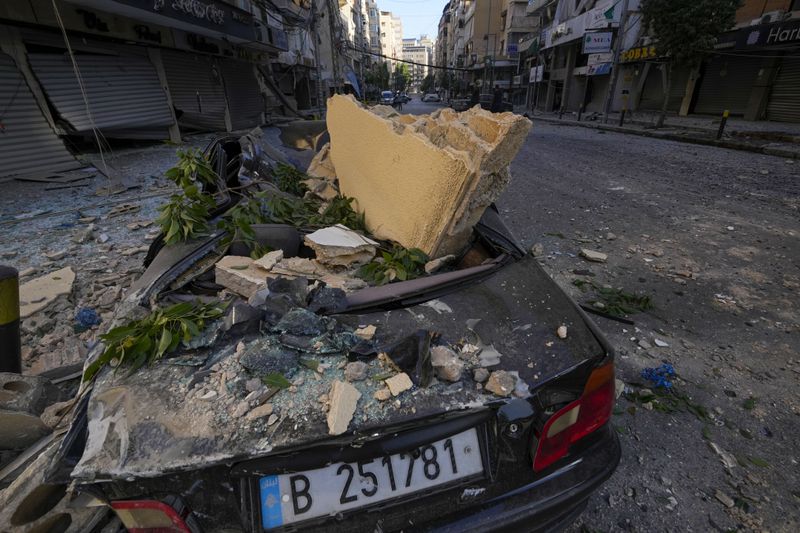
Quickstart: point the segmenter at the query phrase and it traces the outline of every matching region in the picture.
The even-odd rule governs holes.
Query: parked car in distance
[[[379,103],[383,105],[391,105],[395,102],[395,97],[393,91],[386,90],[381,92],[380,102]]]
[[[441,98],[440,97],[437,93],[431,92],[426,94],[422,97],[422,101],[425,102],[441,102]]]

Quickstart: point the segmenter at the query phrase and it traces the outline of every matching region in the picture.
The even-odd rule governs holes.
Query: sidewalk
[[[721,139],[716,139],[720,118],[692,116],[688,117],[668,116],[663,127],[658,130],[654,127],[658,114],[638,112],[631,117],[626,116],[624,126],[619,126],[620,113],[611,113],[607,124],[602,124],[602,115],[597,113],[585,113],[579,123],[575,112],[564,113],[560,120],[557,113],[549,113],[535,112],[530,118],[544,122],[562,124],[690,143],[715,146],[764,154],[793,159],[800,159],[800,124],[762,121],[754,122],[736,118],[729,119]]]

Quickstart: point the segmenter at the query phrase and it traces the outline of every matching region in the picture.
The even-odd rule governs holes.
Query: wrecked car
[[[50,483],[69,483],[96,506],[109,506],[129,531],[244,531],[322,529],[329,531],[389,531],[415,529],[482,531],[516,526],[546,531],[574,520],[594,490],[612,474],[620,458],[620,445],[609,421],[615,396],[613,351],[596,327],[516,241],[493,206],[481,207],[467,231],[457,223],[451,233],[459,244],[434,239],[426,250],[393,246],[376,231],[352,231],[362,225],[358,212],[333,218],[332,205],[341,213],[350,200],[324,192],[338,184],[310,177],[299,191],[286,156],[255,135],[215,140],[204,153],[215,176],[202,185],[213,200],[208,234],[169,244],[171,229],[154,242],[146,259],[147,269],[120,304],[113,328],[89,356],[70,427],[48,469]],[[175,319],[180,335],[159,330],[154,337],[131,337],[134,329]],[[335,171],[347,169],[336,149],[338,130],[330,128]],[[478,108],[467,118],[440,115],[444,121],[490,120]],[[159,355],[156,360],[130,359],[139,349]],[[301,213],[300,192],[311,207]]]

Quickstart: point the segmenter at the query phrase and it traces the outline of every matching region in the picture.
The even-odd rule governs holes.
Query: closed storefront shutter
[[[266,107],[254,71],[253,65],[244,61],[226,60],[223,63],[223,73],[233,129],[240,129],[251,128],[261,124],[261,115]]]
[[[179,123],[183,128],[204,131],[225,131],[225,93],[221,73],[215,59],[211,57],[177,51],[163,50],[162,56],[173,104],[175,108]]]
[[[772,88],[767,109],[767,120],[791,122],[800,122],[800,58],[783,58],[778,75]]]
[[[694,110],[694,113],[720,115],[727,109],[734,115],[744,115],[753,88],[763,61],[759,58],[726,56],[714,56],[707,64],[702,77]]]
[[[164,91],[159,82],[155,69],[148,59],[134,55],[106,55],[79,53],[75,56],[88,100],[91,119],[88,114],[80,86],[74,72],[72,62],[67,54],[30,53],[29,57],[31,65],[47,96],[61,118],[76,132],[89,132],[93,124],[106,135],[113,136],[115,130],[124,131],[126,137],[136,137],[136,129],[141,130],[141,138],[168,138],[167,130],[173,121]]]
[[[68,151],[52,129],[39,108],[26,82],[9,55],[0,54],[0,163],[0,176],[22,175],[43,177],[53,172],[74,169],[81,166]]]
[[[650,69],[642,91],[642,96],[638,109],[650,111],[660,111],[663,103],[663,86],[661,69],[656,65],[652,65]],[[677,68],[673,67],[672,76],[672,80],[668,102],[668,111],[673,112],[679,112],[683,100],[690,72],[688,68]]]

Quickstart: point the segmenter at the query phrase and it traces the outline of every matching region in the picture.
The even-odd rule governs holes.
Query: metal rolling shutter
[[[107,135],[118,129],[128,132],[142,127],[142,137],[152,138],[154,129],[160,125],[165,133],[173,121],[164,91],[160,85],[156,71],[148,59],[131,55],[79,54],[75,55],[88,98],[90,110],[96,126]],[[31,65],[47,95],[61,117],[68,122],[77,133],[91,130],[91,124],[71,62],[67,54],[44,54],[34,53],[29,55]],[[156,137],[164,137],[156,133]]]
[[[660,111],[663,103],[663,93],[662,72],[654,65],[650,70],[643,89],[641,101],[638,108],[642,110]],[[679,111],[684,97],[689,76],[689,70],[685,68],[673,68],[672,76],[672,80],[668,102],[668,111],[675,112]]]
[[[74,169],[81,166],[67,150],[45,119],[28,86],[12,59],[8,55],[0,54],[0,137],[0,176],[23,175],[28,176],[37,175],[42,176],[53,172]]]
[[[767,108],[767,120],[791,122],[800,122],[800,58],[783,58],[780,70],[771,91],[769,102]]]
[[[708,61],[700,84],[697,100],[694,109],[694,113],[721,115],[726,108],[734,115],[741,115],[745,113],[753,85],[757,78],[762,62],[761,58],[724,56],[715,56]]]
[[[213,58],[178,51],[162,50],[162,56],[173,104],[179,117],[178,122],[183,127],[205,131],[226,131],[225,110],[226,104],[225,93],[219,68]]]
[[[261,115],[265,108],[265,104],[261,94],[259,85],[254,73],[254,66],[250,63],[233,60],[225,60],[223,64],[223,71],[231,118],[233,129],[240,129],[251,128],[261,124]]]

